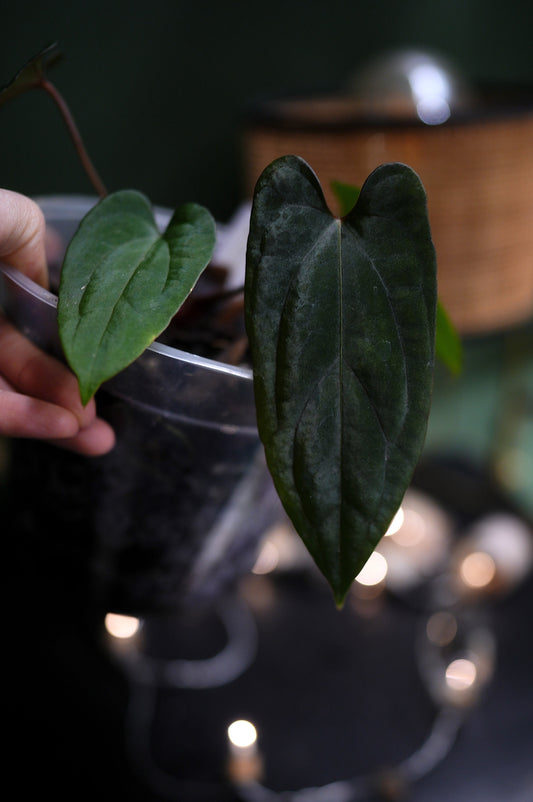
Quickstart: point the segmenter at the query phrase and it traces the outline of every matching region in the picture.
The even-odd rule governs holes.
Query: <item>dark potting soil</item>
[[[185,351],[233,365],[250,366],[250,358],[244,322],[244,299],[243,288],[227,289],[226,284],[228,274],[226,268],[211,264],[203,273],[193,291],[165,331],[158,337],[158,341]]]

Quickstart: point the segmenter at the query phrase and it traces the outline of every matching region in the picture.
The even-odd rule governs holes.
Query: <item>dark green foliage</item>
[[[246,288],[246,323],[252,351],[258,423],[271,473],[287,513],[334,592],[337,603],[341,605],[351,583],[379,541],[402,500],[423,445],[430,406],[434,356],[436,294],[436,261],[427,217],[425,192],[415,172],[401,164],[382,165],[368,178],[352,211],[340,221],[328,211],[319,182],[306,163],[296,157],[284,157],[266,168],[256,187],[249,240]]]

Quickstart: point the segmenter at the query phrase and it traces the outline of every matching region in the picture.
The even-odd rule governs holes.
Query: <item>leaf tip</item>
[[[332,586],[333,593],[336,606],[338,611],[342,611],[343,609],[352,583],[350,583],[347,588],[343,586],[342,588],[336,588]]]
[[[81,402],[84,408],[91,401],[95,394],[98,387],[97,385],[95,388],[94,384],[85,382],[78,376],[78,383]]]

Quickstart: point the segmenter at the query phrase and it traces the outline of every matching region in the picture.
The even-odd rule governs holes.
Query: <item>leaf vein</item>
[[[107,333],[111,322],[121,302],[126,303],[136,312],[139,312],[126,296],[127,290],[134,278],[143,262],[145,262],[158,244],[159,239],[158,237],[137,261],[130,272],[117,298],[109,310],[105,324],[102,328],[92,353],[92,358],[90,362],[91,370],[95,360]],[[79,307],[80,309],[91,285],[96,279],[96,272],[93,273],[80,298]],[[73,339],[77,336],[78,331],[85,315],[81,311],[74,331]],[[116,258],[116,250],[112,256]]]

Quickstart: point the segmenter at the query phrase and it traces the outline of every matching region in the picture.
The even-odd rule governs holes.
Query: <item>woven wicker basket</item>
[[[458,329],[465,335],[497,330],[523,321],[533,314],[533,96],[524,102],[485,103],[473,114],[435,127],[411,121],[363,119],[352,101],[339,98],[267,102],[250,116],[244,135],[246,192],[249,196],[261,171],[271,160],[281,155],[293,153],[305,159],[317,173],[333,212],[337,209],[330,187],[332,179],[361,185],[369,173],[382,162],[399,161],[410,165],[421,177],[427,192],[429,214],[438,260],[439,295]]]

